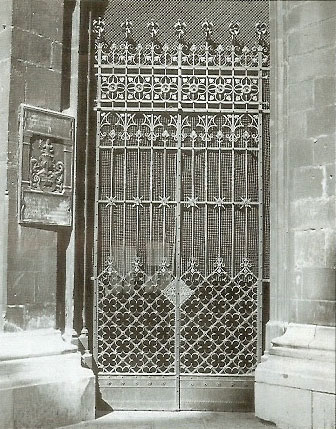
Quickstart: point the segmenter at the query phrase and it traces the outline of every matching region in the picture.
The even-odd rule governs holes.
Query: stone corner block
[[[70,345],[60,339],[60,332],[51,332],[47,333],[24,333],[15,337],[10,334],[6,334],[9,338],[6,344],[7,354],[3,353],[0,362],[0,428],[55,428],[77,423],[82,421],[93,420],[95,413],[95,378],[92,371],[81,366],[80,354]],[[37,338],[44,337],[45,344],[44,353],[32,353],[33,346],[38,344]],[[25,337],[24,346],[28,346],[29,357],[21,342],[22,357],[18,353],[19,345],[14,342],[21,340]],[[29,335],[32,339],[29,347]]]

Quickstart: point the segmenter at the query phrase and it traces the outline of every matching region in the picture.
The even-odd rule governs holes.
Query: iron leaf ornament
[[[241,51],[242,47],[239,41],[237,36],[240,34],[240,23],[238,22],[234,22],[236,23],[231,22],[229,25],[229,32],[231,35],[231,43],[233,48],[237,51]]]
[[[121,28],[122,30],[127,43],[128,43],[131,45],[135,45],[135,42],[133,36],[133,22],[130,20],[126,19],[125,21],[121,23]]]
[[[93,34],[97,35],[96,36],[97,41],[99,42],[103,41],[105,32],[105,22],[100,15],[97,19],[93,20],[92,29]]]
[[[213,23],[208,21],[209,20],[205,20],[202,24],[202,29],[205,35],[206,39],[206,40],[208,43],[212,43],[213,42],[212,38],[213,32]]]
[[[191,45],[191,43],[190,43],[185,40],[186,30],[187,24],[179,19],[175,25],[174,26],[174,32],[178,39],[178,43],[182,46],[182,51],[186,54],[190,51]]]
[[[178,39],[178,42],[183,45],[185,44],[185,39],[184,39],[186,32],[186,27],[187,27],[185,22],[179,19],[175,25],[174,26],[174,32]]]

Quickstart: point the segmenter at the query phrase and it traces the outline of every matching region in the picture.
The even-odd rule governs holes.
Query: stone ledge
[[[275,423],[277,428],[282,429],[335,429],[335,395],[324,393],[320,393],[283,386],[270,385],[261,383],[256,383],[255,390],[255,414],[258,418]]]
[[[1,342],[0,365],[0,428],[55,428],[87,420],[94,420],[95,406],[95,378],[92,371],[81,366],[81,357],[76,348],[62,340],[60,332],[49,330],[42,332],[30,332],[1,335]]]
[[[283,335],[272,340],[272,346],[268,353],[257,367],[255,373],[255,411],[257,417],[274,422],[279,428],[294,429],[334,429],[335,421],[335,328],[313,325],[298,325],[291,323]]]
[[[335,393],[335,353],[335,336],[336,332],[335,328],[313,325],[306,325],[290,323],[285,333],[281,336],[272,340],[272,346],[267,355],[258,366],[255,373],[255,377],[256,382],[288,386],[296,388],[320,391],[320,392]]]
[[[330,393],[335,394],[335,364],[331,362],[326,362],[310,359],[305,360],[301,358],[297,359],[292,357],[270,355],[268,359],[257,366],[255,373],[255,383],[265,383],[271,385],[291,387],[298,389]]]
[[[0,342],[1,346],[0,351],[0,362],[10,360],[21,359],[33,357],[56,355],[77,352],[77,347],[62,340],[61,332],[53,329],[41,329],[41,330],[10,333],[0,333]]]
[[[290,323],[287,328],[286,332],[281,336],[272,340],[273,352],[278,347],[282,347],[300,349],[298,348],[304,349],[326,351],[335,351],[335,328],[331,327],[314,325],[298,324]]]

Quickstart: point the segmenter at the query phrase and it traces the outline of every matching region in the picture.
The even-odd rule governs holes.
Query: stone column
[[[335,422],[335,282],[336,242],[335,177],[336,173],[335,138],[336,123],[335,94],[336,3],[332,1],[270,1],[271,8],[272,48],[273,53],[271,109],[273,118],[271,139],[272,153],[271,178],[272,182],[271,229],[271,319],[267,327],[268,349],[256,371],[256,416],[275,422],[279,427],[294,428],[334,428]]]
[[[63,305],[63,315],[65,319],[65,288],[68,296],[67,325],[71,327],[73,315],[71,310],[74,272],[73,239],[69,246],[57,229],[27,227],[19,225],[17,213],[17,187],[19,170],[18,149],[18,115],[20,103],[24,103],[61,112],[64,107],[64,92],[71,90],[75,95],[77,84],[73,81],[66,85],[67,68],[64,62],[64,33],[64,13],[72,13],[73,9],[64,6],[64,0],[1,0],[0,5],[0,232],[0,396],[0,427],[9,428],[32,427],[56,427],[94,418],[95,397],[94,376],[91,370],[82,367],[80,354],[75,346],[63,340],[57,321],[57,302]],[[74,101],[66,106],[72,109],[70,113],[76,116],[77,93]],[[61,256],[58,251],[60,241],[64,244],[63,249],[68,254]],[[81,2],[66,0],[67,6],[71,1],[77,12]],[[78,69],[75,60],[72,68]]]
[[[8,84],[10,79],[11,59],[11,51],[10,53],[11,39],[12,9],[12,0],[4,0],[0,5],[0,14],[1,18],[0,35],[0,97],[1,101],[0,106],[0,334],[4,327],[4,321],[6,313],[7,301],[7,253],[8,203],[7,172],[8,136],[9,112],[9,95],[10,89]]]

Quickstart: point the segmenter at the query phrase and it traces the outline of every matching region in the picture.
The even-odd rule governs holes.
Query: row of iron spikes
[[[173,27],[179,43],[182,45],[190,47],[190,43],[185,40],[186,28],[187,27],[184,21],[179,20]],[[133,37],[133,22],[127,19],[127,20],[121,23],[121,27],[127,42],[134,45],[135,41]],[[202,24],[202,29],[205,35],[206,42],[211,45],[217,45],[213,39],[213,22],[206,20]],[[239,22],[230,22],[228,30],[231,35],[231,39],[232,45],[239,46],[240,44],[237,37],[240,33],[240,26]],[[147,28],[151,37],[152,42],[157,45],[162,45],[158,38],[159,26],[157,22],[151,21],[147,24]],[[255,30],[259,45],[265,45],[265,40],[264,38],[267,33],[267,28],[265,23],[257,22],[255,26]],[[94,21],[93,28],[98,40],[102,40],[105,29],[105,21],[100,17]]]

